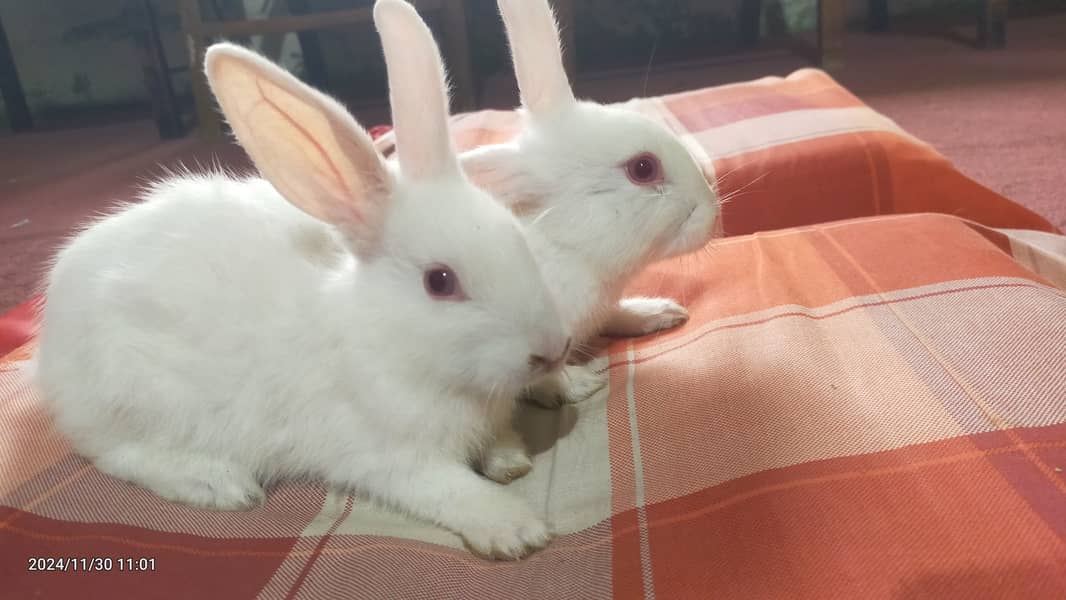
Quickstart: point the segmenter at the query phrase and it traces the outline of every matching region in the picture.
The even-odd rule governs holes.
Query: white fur
[[[282,478],[311,476],[360,492],[459,533],[475,553],[498,558],[518,558],[549,542],[549,528],[524,502],[469,468],[481,458],[483,470],[502,480],[528,460],[510,424],[514,398],[532,379],[529,355],[558,356],[568,341],[559,316],[515,218],[494,199],[473,187],[461,173],[446,130],[447,96],[439,54],[425,25],[403,0],[378,0],[374,14],[386,51],[400,164],[390,167],[374,152],[368,135],[337,102],[307,87],[258,55],[225,43],[210,48],[206,60],[207,77],[234,132],[264,177],[240,180],[222,174],[175,177],[152,188],[144,200],[90,226],[61,251],[50,274],[38,358],[38,381],[59,426],[77,450],[107,473],[144,486],[168,499],[216,509],[244,509],[263,500],[263,485]],[[441,262],[454,268],[469,301],[443,301],[430,298],[423,286],[423,268]]]
[[[507,31],[523,103],[523,128],[515,140],[506,144],[481,147],[461,155],[462,166],[475,182],[509,204],[527,228],[530,245],[558,301],[564,322],[580,343],[600,333],[616,336],[640,336],[687,321],[687,311],[671,299],[619,299],[629,278],[654,261],[694,251],[711,240],[719,213],[717,194],[683,144],[667,128],[633,111],[574,99],[563,67],[555,19],[547,0],[497,0]],[[652,152],[660,158],[666,178],[662,184],[652,188],[632,184],[623,168],[628,159],[642,152]],[[566,378],[557,373],[533,391],[532,399],[547,407],[558,405],[559,390],[567,387]],[[582,391],[567,398],[571,402],[589,394],[588,375],[576,375],[569,369],[570,379],[582,381]]]

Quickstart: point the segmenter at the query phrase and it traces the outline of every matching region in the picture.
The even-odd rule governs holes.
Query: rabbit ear
[[[533,114],[544,113],[573,104],[575,100],[564,68],[557,26],[553,12],[547,0],[498,0],[499,9],[506,28],[515,72],[523,105]]]
[[[314,217],[342,228],[365,247],[376,242],[381,229],[390,187],[390,179],[383,160],[375,150],[368,135],[338,102],[306,85],[280,67],[251,51],[227,42],[209,47],[205,59],[205,71],[212,90],[239,143],[246,151],[260,172],[289,202]]]
[[[403,175],[413,181],[425,181],[459,174],[458,162],[448,129],[449,97],[445,71],[439,50],[429,29],[411,5],[401,0],[378,0],[374,7],[374,20],[381,39],[387,70],[398,161]]]
[[[537,191],[538,186],[529,177],[526,161],[516,145],[512,144],[499,144],[479,147],[459,155],[464,172],[477,187],[487,191],[519,218],[537,213],[544,209],[546,193],[542,194]]]

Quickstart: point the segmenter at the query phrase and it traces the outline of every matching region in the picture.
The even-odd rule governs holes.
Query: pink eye
[[[429,295],[435,299],[446,300],[464,300],[465,298],[457,277],[453,270],[445,265],[434,265],[423,271],[424,288]]]
[[[627,175],[632,182],[639,185],[644,185],[658,183],[662,181],[662,172],[661,165],[657,157],[650,153],[642,153],[629,160],[626,164],[626,171]]]

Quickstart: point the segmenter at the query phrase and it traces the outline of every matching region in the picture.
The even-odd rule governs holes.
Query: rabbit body
[[[717,192],[679,138],[661,124],[627,106],[607,106],[575,99],[563,65],[555,19],[547,0],[498,0],[509,43],[522,100],[520,132],[511,142],[478,147],[461,155],[462,166],[473,180],[509,206],[526,227],[531,247],[557,299],[564,323],[579,344],[601,335],[612,337],[640,336],[679,326],[689,318],[686,309],[670,298],[621,297],[631,277],[653,262],[695,251],[710,242],[720,222]],[[568,366],[565,372],[550,374],[530,390],[529,397],[546,408],[583,400],[606,384],[606,377],[581,366]]]
[[[46,397],[65,404],[57,411],[59,424],[83,453],[115,466],[110,470],[135,469],[136,455],[143,454],[151,471],[166,448],[196,448],[204,461],[225,461],[232,473],[223,479],[176,455],[173,468],[188,469],[188,480],[202,479],[203,495],[187,500],[220,508],[238,508],[263,496],[256,482],[306,474],[354,482],[398,452],[434,455],[465,462],[509,415],[507,402],[470,402],[464,389],[441,389],[452,373],[416,351],[419,334],[404,325],[403,290],[358,284],[357,272],[396,269],[389,259],[363,265],[339,248],[336,231],[291,206],[264,180],[235,181],[219,175],[171,182],[152,192],[149,199],[89,228],[59,255],[48,290],[39,366]],[[147,438],[156,450],[132,448]],[[180,500],[181,491],[173,490],[161,495]]]

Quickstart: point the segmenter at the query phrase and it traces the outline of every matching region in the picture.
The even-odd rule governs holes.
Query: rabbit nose
[[[572,338],[568,338],[562,352],[555,359],[549,359],[541,355],[530,355],[529,360],[530,367],[535,371],[550,372],[554,371],[562,367],[566,360],[572,342]]]

